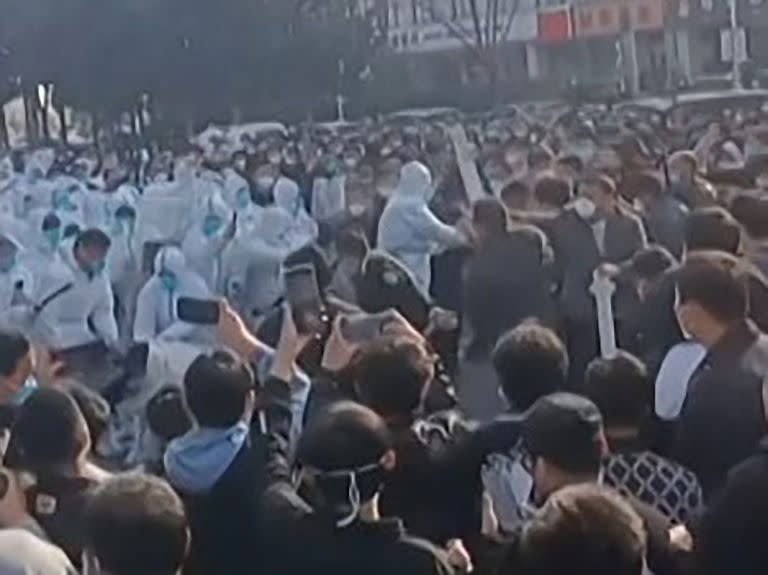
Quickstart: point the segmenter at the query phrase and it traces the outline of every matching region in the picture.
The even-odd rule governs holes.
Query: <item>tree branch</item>
[[[500,39],[501,43],[507,41],[511,28],[519,10],[520,6],[520,0],[505,0],[513,3],[511,4],[510,10],[507,16],[507,20],[505,24],[504,31]]]
[[[462,26],[452,21],[450,17],[442,14],[438,15],[435,9],[434,16],[439,22],[453,38],[457,40],[478,59],[482,60],[482,44],[478,45],[472,43],[477,40],[474,35],[470,33]],[[419,4],[423,7],[426,0],[419,0]]]
[[[484,47],[482,24],[481,23],[477,4],[478,0],[469,0],[469,5],[475,32],[477,46],[481,52]]]

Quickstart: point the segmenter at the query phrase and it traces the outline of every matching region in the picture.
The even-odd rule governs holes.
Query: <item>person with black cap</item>
[[[602,464],[608,452],[602,417],[596,405],[584,397],[568,393],[557,393],[539,399],[523,416],[521,427],[523,447],[526,453],[525,465],[530,471],[533,481],[533,503],[540,507],[561,490],[571,486],[603,483]],[[655,510],[633,498],[624,498],[643,520],[648,537],[648,547],[647,560],[650,568],[656,575],[678,573],[679,565],[670,547],[669,531],[671,524],[665,517]],[[525,523],[520,530],[524,534],[527,527]]]

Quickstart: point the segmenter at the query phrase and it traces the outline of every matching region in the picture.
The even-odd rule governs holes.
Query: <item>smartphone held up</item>
[[[286,299],[292,311],[295,324],[299,333],[307,335],[312,334],[320,335],[326,332],[329,320],[320,291],[314,266],[310,264],[303,264],[286,268],[283,273]]]

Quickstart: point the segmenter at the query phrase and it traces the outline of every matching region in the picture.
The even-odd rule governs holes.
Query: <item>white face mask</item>
[[[349,207],[350,214],[354,217],[359,217],[363,215],[366,211],[366,207],[364,204],[356,203],[352,203]]]
[[[587,220],[593,218],[596,212],[596,207],[593,201],[585,197],[578,197],[572,204],[573,209],[580,218]]]

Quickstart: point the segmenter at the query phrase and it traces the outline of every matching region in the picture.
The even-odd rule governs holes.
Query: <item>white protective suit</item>
[[[221,276],[221,254],[231,241],[230,230],[232,219],[232,214],[220,196],[212,196],[206,203],[204,211],[198,215],[196,221],[188,231],[182,244],[182,250],[186,258],[188,266],[205,280],[211,291],[218,291]],[[220,224],[215,231],[206,230],[207,220],[216,218]]]
[[[118,342],[118,329],[114,314],[114,300],[109,278],[105,271],[93,277],[82,271],[75,260],[73,249],[68,249],[63,255],[63,263],[53,266],[42,275],[36,283],[33,301],[36,305],[40,305],[55,293],[69,284],[73,287],[54,299],[35,316],[34,326],[36,335],[41,339],[43,344],[53,350],[65,350],[101,341],[111,348]]]
[[[34,290],[34,275],[23,260],[22,248],[14,238],[4,235],[0,232],[3,241],[8,241],[15,246],[16,250],[13,267],[7,270],[0,270],[0,329],[9,329],[25,331],[21,324],[28,308],[31,296]]]
[[[186,231],[190,227],[192,210],[191,198],[186,195],[187,190],[176,182],[159,182],[147,186],[137,204],[137,214],[138,218],[136,234],[142,244],[146,242],[174,243],[179,244],[183,241]]]
[[[107,259],[107,270],[118,305],[117,315],[120,334],[123,339],[129,339],[134,321],[137,295],[143,284],[144,278],[142,271],[142,248],[135,235],[136,221],[130,218],[119,218],[114,216],[108,234],[112,242]]]
[[[85,209],[86,196],[81,184],[73,178],[66,177],[64,178],[58,178],[52,184],[51,200],[49,206],[45,206],[54,212],[59,218],[64,228],[72,224],[76,225],[82,230],[87,229],[87,221]]]
[[[282,177],[277,180],[273,191],[275,206],[290,216],[290,226],[288,231],[287,240],[296,250],[310,244],[318,238],[318,226],[316,222],[306,211],[303,203],[298,185],[292,180]]]
[[[342,175],[329,178],[316,178],[313,185],[311,213],[316,222],[323,222],[330,221],[345,213],[346,209],[346,176]]]
[[[89,191],[85,194],[84,201],[85,224],[87,228],[97,228],[111,236],[116,225],[115,218],[116,211],[122,206],[129,206],[136,209],[140,196],[138,191],[133,185],[123,184],[111,193],[99,190]]]
[[[381,216],[378,231],[378,247],[403,263],[415,278],[417,285],[424,295],[428,295],[431,281],[431,256],[441,250],[461,245],[466,241],[463,235],[458,230],[441,222],[429,208],[428,202],[433,192],[431,175],[427,167],[417,162],[412,162],[402,168],[398,187],[389,200]]]
[[[292,221],[289,215],[279,208],[273,206],[262,210],[256,227],[239,229],[237,236],[225,251],[222,257],[222,275],[225,295],[246,318],[254,312],[260,313],[273,306],[283,293],[281,267],[284,259],[295,249],[289,238]]]
[[[184,255],[177,247],[166,247],[159,251],[155,261],[155,272],[140,291],[136,305],[136,315],[133,327],[133,341],[138,342],[149,342],[159,338],[165,341],[174,341],[186,339],[196,330],[195,326],[178,321],[176,309],[178,297],[190,297],[198,299],[206,299],[211,297],[211,292],[203,279],[187,267]],[[162,278],[165,273],[173,276],[175,285],[167,285]]]
[[[63,226],[59,225],[58,228],[47,233],[42,229],[45,219],[50,215],[56,215],[49,209],[36,209],[29,215],[30,226],[27,237],[26,252],[23,257],[28,268],[36,275],[44,274],[49,267],[63,262],[61,250],[62,246]]]

